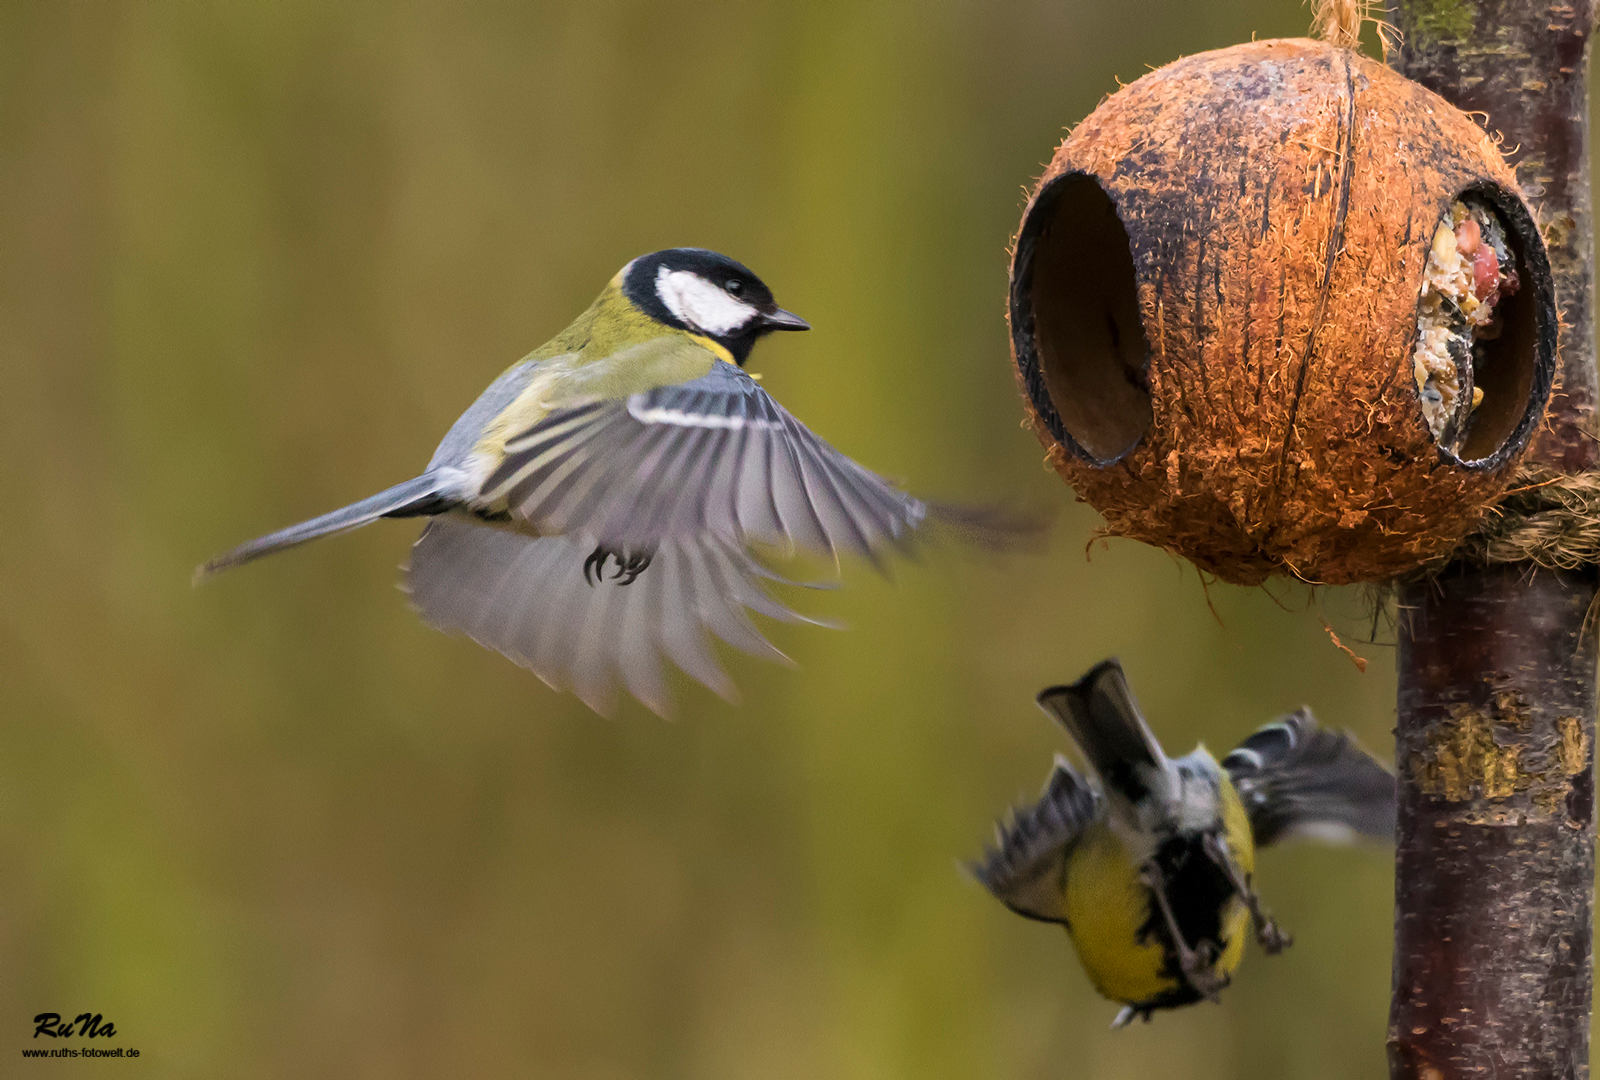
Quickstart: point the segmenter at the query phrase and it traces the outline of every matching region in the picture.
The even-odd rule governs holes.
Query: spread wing
[[[1094,820],[1100,798],[1065,760],[1058,760],[1040,800],[1033,807],[1015,813],[1009,825],[996,828],[996,847],[986,850],[982,862],[969,867],[976,878],[1011,910],[1033,919],[1065,923],[1065,879],[1067,858],[1085,827]]]
[[[905,545],[930,512],[928,506],[838,452],[795,419],[741,369],[717,359],[708,374],[688,382],[559,409],[507,441],[503,461],[480,488],[483,504],[506,505],[511,515],[544,534],[580,533],[610,547],[647,550],[668,541],[708,534],[740,548],[750,539],[787,550],[796,547],[824,554],[851,553],[874,561],[885,548]]]
[[[493,471],[464,500],[461,514],[436,517],[414,547],[407,582],[414,604],[432,626],[465,633],[603,712],[610,710],[618,681],[654,711],[667,712],[663,657],[726,698],[735,690],[713,654],[713,636],[749,653],[783,659],[749,620],[748,611],[787,621],[807,621],[771,597],[765,585],[780,580],[757,561],[750,543],[829,554],[851,553],[875,562],[889,548],[905,548],[930,518],[976,542],[1005,547],[1035,523],[1006,524],[977,511],[925,504],[837,452],[778,405],[751,377],[687,338],[666,337],[631,349],[626,362],[595,361],[563,376],[560,403],[510,428]],[[442,446],[435,464],[457,470],[535,384],[519,376],[493,403],[457,425],[471,433]],[[585,570],[612,558],[635,569],[593,583]]]
[[[1321,729],[1309,709],[1303,708],[1259,729],[1223,760],[1248,812],[1256,844],[1264,845],[1295,836],[1347,841],[1356,835],[1392,838],[1396,819],[1395,777],[1377,760],[1360,747],[1349,734]]]

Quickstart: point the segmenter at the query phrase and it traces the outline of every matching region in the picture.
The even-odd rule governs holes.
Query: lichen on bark
[[[1574,779],[1586,770],[1590,753],[1589,738],[1580,719],[1569,715],[1552,717],[1535,732],[1535,714],[1519,691],[1510,688],[1494,693],[1485,707],[1457,701],[1450,709],[1448,718],[1427,727],[1424,746],[1409,753],[1404,772],[1425,795],[1444,803],[1465,803],[1483,799],[1487,805],[1468,812],[1464,819],[1479,823],[1525,824],[1530,807],[1542,817],[1560,814],[1572,791]],[[1508,802],[1517,793],[1527,794],[1527,805]],[[1502,820],[1507,813],[1515,816],[1509,823]]]
[[[1424,47],[1445,39],[1459,40],[1469,38],[1473,32],[1476,13],[1473,5],[1465,0],[1402,0],[1403,20],[1417,45]]]

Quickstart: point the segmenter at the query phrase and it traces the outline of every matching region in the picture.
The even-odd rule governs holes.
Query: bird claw
[[[1294,941],[1293,937],[1278,926],[1272,918],[1267,917],[1263,924],[1256,926],[1256,935],[1258,942],[1269,955],[1275,955],[1280,953],[1286,948],[1292,945]]]
[[[1269,955],[1277,955],[1293,943],[1293,937],[1281,929],[1265,910],[1249,881],[1230,856],[1224,844],[1215,835],[1206,835],[1204,842],[1205,853],[1224,873],[1246,906],[1252,919],[1256,940]]]
[[[630,554],[625,561],[618,557],[618,569],[613,578],[621,586],[629,585],[650,565],[654,553],[642,552]]]
[[[1220,992],[1227,984],[1227,980],[1217,975],[1212,969],[1217,957],[1210,942],[1201,942],[1194,948],[1180,953],[1180,965],[1183,975],[1193,989],[1204,998],[1213,1002],[1220,1002]]]
[[[1211,942],[1202,941],[1191,947],[1184,939],[1169,901],[1165,894],[1165,885],[1160,868],[1154,863],[1147,863],[1141,871],[1141,881],[1151,892],[1171,937],[1182,975],[1194,991],[1212,1002],[1220,1002],[1220,990],[1228,985],[1228,979],[1215,973],[1213,967],[1220,953]]]
[[[630,552],[598,545],[584,561],[583,568],[585,580],[591,587],[605,579],[607,560],[616,562],[616,569],[610,578],[620,586],[628,586],[649,566],[653,558],[653,551]]]

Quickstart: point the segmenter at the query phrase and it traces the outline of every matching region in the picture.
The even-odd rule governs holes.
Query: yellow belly
[[[1087,828],[1067,861],[1065,903],[1069,934],[1090,981],[1106,998],[1126,1004],[1142,1005],[1183,989],[1179,976],[1162,971],[1169,965],[1160,938],[1152,935],[1141,942],[1139,932],[1150,920],[1155,900],[1140,878],[1140,869],[1115,833],[1101,821]],[[1229,977],[1241,961],[1249,910],[1237,895],[1229,900],[1221,918],[1223,949],[1209,970],[1223,978]],[[1223,791],[1223,829],[1236,863],[1245,874],[1253,873],[1253,844],[1246,815],[1231,785]]]

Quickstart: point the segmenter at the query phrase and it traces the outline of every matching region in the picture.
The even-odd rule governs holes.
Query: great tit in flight
[[[1117,660],[1100,663],[1078,682],[1040,692],[1038,705],[1065,727],[1095,774],[1087,779],[1059,757],[1037,805],[1015,813],[973,873],[997,898],[1019,915],[1064,925],[1092,982],[1101,995],[1123,1004],[1113,1028],[1156,1011],[1216,998],[1240,962],[1247,924],[1269,954],[1291,943],[1265,912],[1252,886],[1256,848],[1296,835],[1345,840],[1358,835],[1393,837],[1396,783],[1387,769],[1344,734],[1322,730],[1305,708],[1261,728],[1218,764],[1202,745],[1182,758],[1168,759],[1142,717]]]
[[[571,326],[501,374],[452,426],[421,475],[352,505],[243,544],[197,569],[196,581],[267,554],[384,518],[427,517],[405,573],[411,601],[428,624],[465,633],[606,714],[613,707],[617,679],[644,704],[665,716],[670,706],[661,656],[726,698],[736,692],[709,645],[706,630],[747,653],[785,659],[750,622],[747,609],[781,621],[810,622],[770,596],[766,584],[781,580],[756,558],[756,549],[857,555],[877,564],[887,549],[909,549],[913,536],[938,523],[974,542],[1001,545],[1033,528],[989,513],[920,501],[839,453],[790,415],[742,368],[754,344],[769,332],[808,330],[805,320],[778,307],[768,287],[745,266],[712,251],[683,247],[655,252],[629,262]]]

